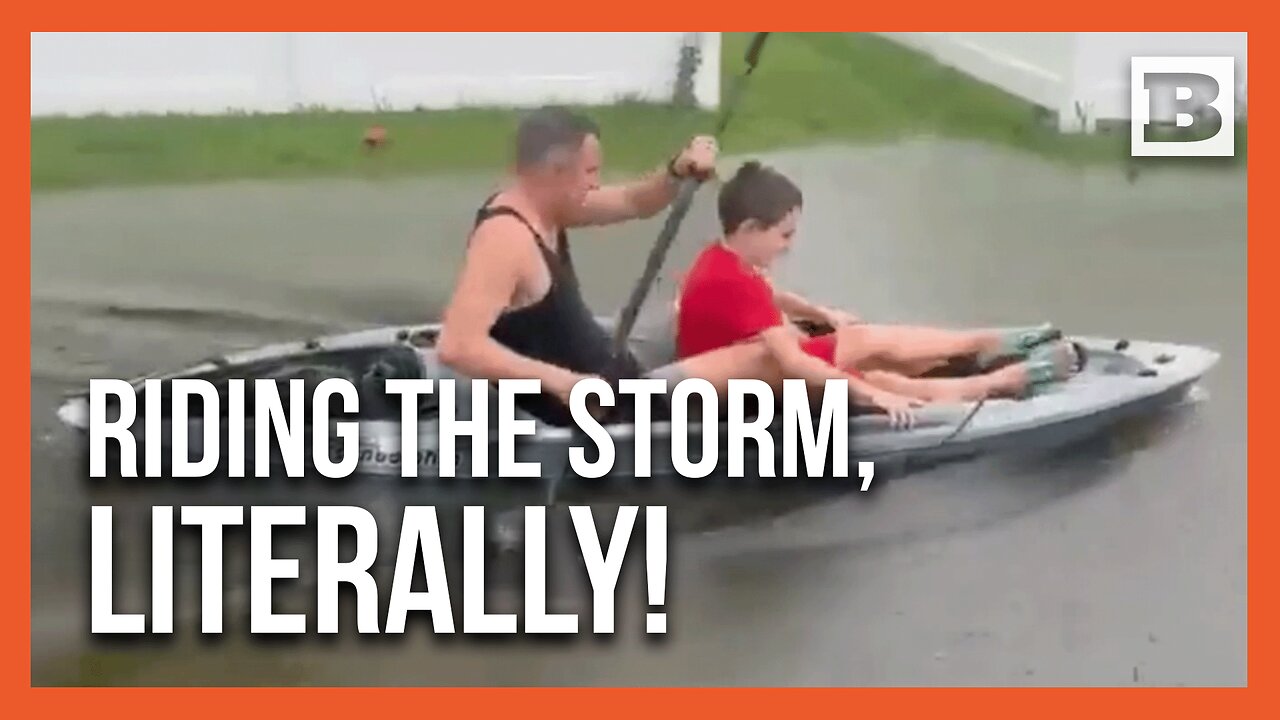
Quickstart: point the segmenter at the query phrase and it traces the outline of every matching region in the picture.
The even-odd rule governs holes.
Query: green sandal
[[[1007,359],[1026,359],[1032,351],[1048,342],[1062,339],[1062,333],[1049,322],[1033,327],[1008,330],[1000,333],[1000,343],[996,351],[980,354],[977,359],[980,367],[987,369],[999,361]]]
[[[1084,369],[1087,360],[1083,346],[1073,342],[1055,342],[1051,344],[1042,344],[1031,351],[1028,355],[1026,362],[1028,377],[1028,384],[1023,394],[1024,398],[1038,394],[1050,385],[1067,380]],[[1073,362],[1066,366],[1055,356],[1065,349],[1071,350]]]

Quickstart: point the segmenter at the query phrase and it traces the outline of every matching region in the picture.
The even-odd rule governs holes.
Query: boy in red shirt
[[[1078,361],[1072,344],[1054,340],[1057,332],[1047,326],[1013,334],[990,331],[954,331],[922,327],[849,324],[843,314],[813,305],[793,294],[776,292],[765,275],[774,261],[790,247],[800,215],[803,195],[787,177],[756,162],[747,162],[720,190],[719,211],[724,237],[702,250],[683,280],[677,308],[677,354],[681,359],[739,343],[762,341],[785,377],[801,377],[820,388],[827,379],[849,379],[851,398],[856,403],[880,408],[888,412],[896,425],[911,424],[913,408],[925,402],[971,401],[994,395],[1021,395],[1041,384],[1070,377]],[[982,366],[1006,357],[1021,360],[984,374],[957,378],[923,378],[911,376],[956,357],[975,357]],[[812,338],[786,320],[786,315],[833,324],[834,331]]]

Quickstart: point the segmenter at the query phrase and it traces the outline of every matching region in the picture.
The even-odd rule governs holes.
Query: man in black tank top
[[[537,378],[544,391],[541,397],[517,396],[526,410],[551,424],[571,425],[567,398],[578,380],[614,373],[623,378],[655,375],[628,356],[619,367],[611,364],[611,340],[582,298],[569,249],[565,228],[611,224],[655,215],[671,203],[683,177],[708,178],[713,172],[717,149],[713,138],[696,137],[659,171],[630,183],[601,187],[599,181],[601,160],[600,131],[590,120],[560,108],[543,108],[528,115],[520,124],[516,135],[515,183],[485,201],[477,213],[464,264],[445,314],[438,349],[440,360],[464,376],[489,379]],[[668,380],[668,391],[678,377],[672,366],[655,374]]]

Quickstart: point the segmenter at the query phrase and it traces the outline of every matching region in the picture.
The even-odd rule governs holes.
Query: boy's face
[[[780,257],[788,252],[791,248],[800,217],[800,208],[794,208],[776,224],[770,227],[763,227],[758,220],[747,220],[735,234],[735,245],[740,246],[751,263],[760,268],[769,268]]]

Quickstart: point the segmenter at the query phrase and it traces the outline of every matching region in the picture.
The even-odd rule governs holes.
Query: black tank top
[[[475,227],[493,217],[504,215],[516,218],[528,229],[548,268],[551,282],[546,294],[532,305],[503,312],[490,330],[491,338],[519,354],[585,374],[623,373],[623,377],[639,377],[639,364],[629,355],[621,359],[621,367],[612,366],[612,341],[584,301],[570,255],[566,233],[562,230],[558,233],[555,252],[549,251],[536,229],[518,212],[511,207],[490,205],[495,195],[486,200],[476,214]],[[545,392],[540,395],[516,395],[518,406],[548,423],[565,426],[573,422],[567,407],[554,395]]]

